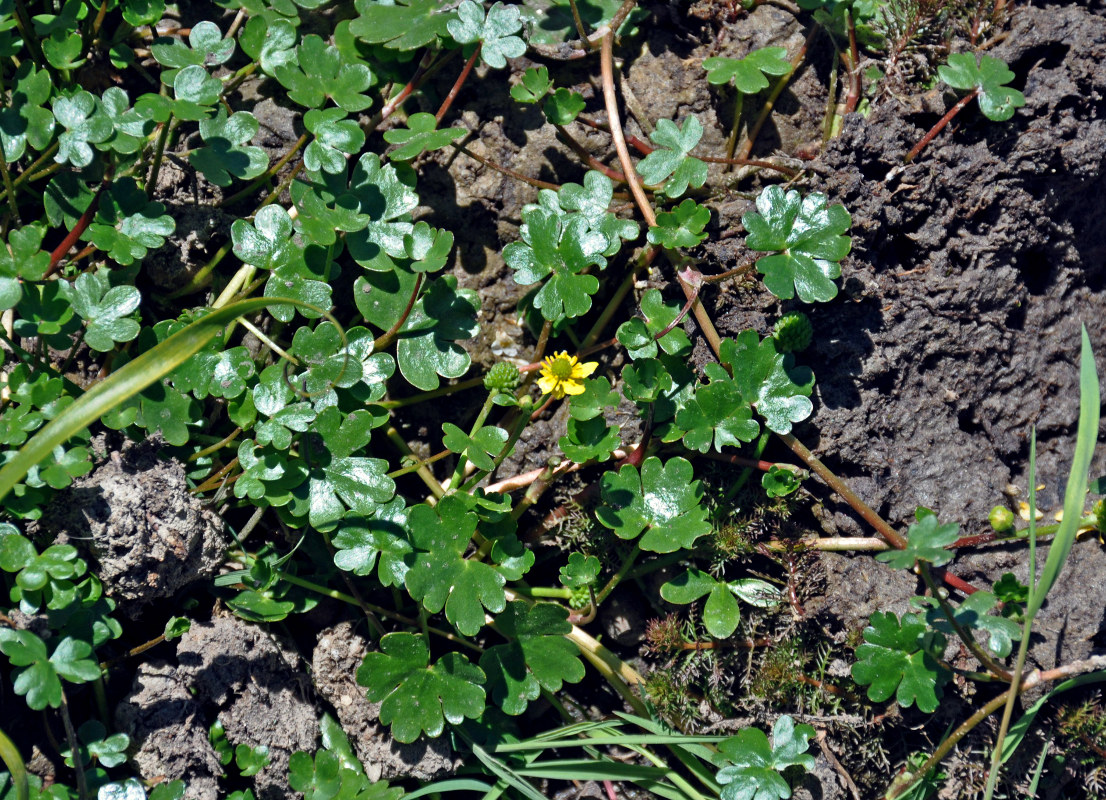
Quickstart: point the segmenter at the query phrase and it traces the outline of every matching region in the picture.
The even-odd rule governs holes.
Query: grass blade
[[[0,470],[0,500],[25,477],[29,470],[46,458],[53,450],[87,427],[113,408],[179,367],[223,330],[227,324],[239,317],[278,303],[289,303],[285,298],[256,298],[238,302],[215,311],[199,319],[127,364],[85,393],[28,441],[11,461]]]
[[[28,800],[28,781],[25,765],[17,748],[4,732],[0,729],[0,758],[7,767],[14,787],[17,800]]]
[[[1031,594],[1025,615],[1031,618],[1037,613],[1050,590],[1055,584],[1071,550],[1083,513],[1091,458],[1097,441],[1100,409],[1100,392],[1097,372],[1087,332],[1084,325],[1082,332],[1080,379],[1080,411],[1075,452],[1065,494],[1062,523],[1052,543],[1038,584]]]

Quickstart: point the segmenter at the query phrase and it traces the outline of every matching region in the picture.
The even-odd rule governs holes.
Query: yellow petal
[[[569,381],[562,384],[561,388],[564,394],[571,395],[579,395],[584,393],[585,389],[584,384],[574,381]]]
[[[579,380],[588,377],[598,368],[598,362],[588,362],[575,364],[572,371],[572,378],[575,380]]]
[[[549,376],[543,375],[537,381],[539,387],[542,392],[546,394],[554,393],[559,383],[555,377],[550,375]]]

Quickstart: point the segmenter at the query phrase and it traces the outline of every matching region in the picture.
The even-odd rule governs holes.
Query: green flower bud
[[[813,327],[808,317],[802,311],[794,311],[784,314],[776,324],[774,330],[773,335],[779,351],[784,353],[804,351],[811,343],[813,335]]]
[[[993,530],[998,533],[1010,531],[1013,527],[1015,518],[1013,512],[1009,509],[1003,506],[995,506],[989,513],[988,520]]]
[[[1100,534],[1106,533],[1106,499],[1100,499],[1093,504],[1092,513],[1095,519],[1096,528]]]
[[[512,391],[518,387],[521,381],[520,370],[512,363],[503,361],[495,364],[489,371],[484,379],[485,388],[489,390],[496,390],[504,392]]]
[[[576,587],[571,590],[569,602],[570,607],[577,610],[587,608],[590,604],[590,593],[587,586]]]

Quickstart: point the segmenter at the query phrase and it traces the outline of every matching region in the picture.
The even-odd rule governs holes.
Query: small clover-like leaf
[[[181,119],[188,121],[196,121],[204,119],[209,115],[211,108],[218,102],[223,86],[220,80],[210,75],[203,66],[193,65],[181,69],[176,75],[173,81],[174,94],[173,113]]]
[[[475,466],[481,470],[490,471],[495,468],[495,459],[502,450],[509,437],[506,430],[492,426],[484,426],[470,436],[457,426],[448,422],[443,424],[443,445],[452,452],[464,455]]]
[[[893,695],[904,708],[916,704],[919,710],[930,713],[936,709],[941,693],[941,685],[949,676],[934,657],[943,653],[946,638],[939,633],[927,632],[926,624],[913,614],[904,614],[901,621],[892,613],[877,612],[869,619],[869,625],[864,631],[865,643],[856,649],[857,662],[852,666],[852,675],[858,684],[868,686],[867,697],[874,702],[883,702]]]
[[[954,615],[961,628],[970,631],[982,631],[988,634],[987,648],[992,653],[1001,659],[1011,654],[1013,641],[1020,640],[1022,628],[1015,621],[1004,616],[997,616],[989,614],[998,603],[998,598],[990,592],[978,591],[968,596],[955,609]],[[926,613],[926,621],[935,629],[947,635],[951,635],[955,632],[941,606],[933,598],[922,598],[931,607]]]
[[[609,426],[602,417],[597,416],[586,420],[571,418],[568,422],[566,435],[561,437],[558,443],[566,457],[577,463],[583,463],[591,461],[602,462],[606,461],[611,457],[612,453],[621,443],[619,426]]]
[[[762,475],[761,484],[769,498],[784,497],[797,491],[801,483],[800,476],[794,471],[774,464]]]
[[[726,583],[716,579],[708,573],[695,569],[688,569],[681,575],[663,585],[660,590],[661,596],[670,603],[685,605],[696,601],[704,595],[708,596],[703,611],[703,622],[709,634],[715,638],[724,639],[732,635],[740,621],[740,608],[736,598]]]
[[[60,164],[68,163],[79,168],[86,167],[93,162],[94,152],[91,145],[103,142],[114,133],[114,125],[95,96],[84,90],[78,90],[70,96],[58,96],[53,103],[53,116],[64,130],[58,137],[58,150],[53,160]]]
[[[689,155],[703,135],[702,125],[696,117],[690,116],[681,127],[667,119],[659,119],[650,138],[658,147],[637,164],[638,172],[648,185],[659,185],[664,182],[662,193],[671,198],[680,197],[690,186],[698,188],[704,184],[708,172],[706,163]]]
[[[273,270],[290,262],[297,248],[292,241],[293,225],[287,211],[276,205],[263,206],[256,214],[252,224],[243,220],[235,220],[231,227],[234,254],[245,263],[264,269]]]
[[[479,664],[487,677],[488,689],[492,699],[509,715],[524,713],[529,702],[538,698],[543,690],[558,692],[564,682],[577,683],[584,677],[585,671],[576,646],[564,636],[572,631],[567,619],[569,611],[562,606],[550,603],[536,603],[532,607],[523,601],[512,601],[495,620],[496,631],[508,639],[508,643],[493,646],[483,652]]]
[[[151,51],[158,63],[170,69],[163,72],[163,79],[171,84],[178,70],[190,66],[212,66],[224,63],[233,55],[236,44],[234,38],[224,38],[221,29],[213,22],[205,20],[197,23],[190,29],[188,46],[179,40],[155,41],[151,46]]]
[[[521,230],[522,241],[509,243],[503,250],[503,258],[514,271],[515,281],[521,285],[534,284],[550,275],[549,280],[540,288],[534,299],[534,306],[541,311],[543,318],[550,321],[581,316],[591,309],[591,296],[599,289],[599,281],[594,275],[580,274],[588,265],[606,267],[606,259],[602,254],[608,245],[607,237],[599,232],[591,230],[587,219],[579,214],[567,218],[538,207],[530,207],[522,211],[524,226]]]
[[[258,176],[268,168],[268,156],[262,148],[247,145],[259,131],[259,123],[250,112],[236,111],[228,117],[226,110],[220,106],[214,118],[199,120],[199,128],[206,146],[193,150],[189,155],[189,162],[214,184],[224,187],[229,186],[234,179],[249,180]]]
[[[349,191],[361,214],[367,216],[367,222],[358,226],[346,238],[347,247],[354,260],[366,269],[387,272],[395,267],[390,258],[405,258],[407,254],[403,238],[413,230],[408,214],[418,206],[418,196],[413,187],[413,180],[408,171],[401,175],[393,164],[382,165],[377,154],[367,153],[360,157],[352,173],[349,184]]]
[[[448,35],[447,26],[450,20],[456,19],[456,14],[450,10],[453,4],[448,0],[398,0],[394,3],[384,3],[377,0],[355,0],[355,5],[360,16],[351,22],[350,30],[353,35],[370,44],[380,44],[387,48],[403,51],[409,51],[435,44],[439,39]]]
[[[623,539],[633,539],[644,533],[639,543],[641,549],[653,552],[667,553],[690,548],[697,538],[709,532],[711,527],[706,518],[707,511],[701,504],[703,493],[700,482],[693,480],[691,463],[676,456],[663,465],[658,457],[648,457],[642,465],[640,472],[633,465],[624,465],[619,472],[608,472],[603,475],[601,489],[603,504],[595,512],[599,521]]]
[[[559,87],[546,98],[542,106],[543,112],[550,123],[556,126],[565,126],[573,122],[586,106],[585,100],[581,94],[563,87]]]
[[[307,108],[320,108],[328,97],[338,106],[348,112],[355,113],[368,108],[372,102],[371,98],[364,94],[374,82],[373,74],[365,64],[347,62],[337,47],[328,44],[319,36],[312,34],[305,37],[297,49],[297,61],[274,66],[273,75],[286,88],[290,99]]]
[[[635,239],[639,232],[638,225],[634,221],[618,218],[609,210],[613,197],[614,185],[612,180],[596,170],[589,170],[584,177],[582,185],[570,182],[563,184],[556,194],[557,204],[565,211],[578,212],[586,218],[591,229],[607,236],[609,243],[603,252],[604,256],[613,257],[621,247],[622,241]]]
[[[107,273],[102,271],[97,273],[82,273],[69,287],[68,297],[73,308],[86,322],[85,342],[95,351],[105,352],[114,348],[116,343],[133,340],[140,331],[140,324],[129,316],[139,308],[141,297],[136,287],[125,285],[111,287]]]
[[[454,238],[453,233],[447,230],[433,228],[423,220],[413,226],[411,233],[404,235],[404,248],[408,257],[412,262],[410,266],[413,272],[436,272],[445,266],[453,246]]]
[[[475,318],[480,303],[474,291],[456,289],[456,277],[446,274],[434,281],[424,296],[418,300],[401,330],[397,346],[397,359],[401,374],[413,385],[425,391],[433,390],[439,386],[439,377],[453,378],[461,376],[468,370],[471,360],[467,350],[455,341],[475,336],[479,328]]]
[[[965,91],[975,91],[981,111],[992,121],[1004,121],[1010,119],[1017,109],[1025,105],[1025,97],[1021,92],[1006,85],[1016,77],[1002,60],[984,54],[977,65],[975,54],[958,53],[949,55],[947,65],[938,66],[939,78],[953,88]]]
[[[462,127],[452,127],[438,130],[436,117],[431,113],[420,112],[408,116],[408,129],[398,128],[389,130],[384,133],[384,139],[390,143],[400,145],[388,155],[393,161],[408,161],[424,153],[446,147],[468,134],[468,130]]]
[[[346,119],[346,112],[342,109],[310,109],[304,115],[303,119],[305,127],[316,136],[308,145],[304,152],[304,165],[308,171],[322,171],[333,174],[346,173],[346,156],[358,153],[365,144],[366,136],[356,120]]]
[[[402,497],[398,497],[378,507],[372,515],[367,517],[347,516],[341,521],[332,538],[335,549],[334,562],[338,568],[361,576],[370,575],[374,567],[378,564],[378,575],[382,584],[386,586],[401,586],[408,569],[405,557],[414,550],[406,535],[406,508]]]
[[[797,725],[789,715],[783,715],[774,723],[771,742],[763,732],[756,728],[747,728],[720,743],[715,761],[722,766],[715,778],[722,785],[721,800],[784,800],[791,796],[791,788],[781,774],[790,767],[797,766],[808,772],[815,767],[815,758],[807,753],[815,731],[812,726],[804,724]]]
[[[521,37],[513,35],[523,28],[519,8],[496,2],[488,10],[486,16],[482,7],[472,0],[465,0],[457,8],[457,18],[446,23],[449,34],[460,44],[470,45],[479,42],[481,46],[481,58],[489,67],[500,68],[506,67],[506,59],[518,57],[525,53],[526,45]]]
[[[438,737],[444,730],[444,723],[459,724],[466,718],[477,719],[485,710],[485,673],[458,653],[448,653],[431,666],[429,662],[429,650],[421,637],[403,632],[385,634],[380,641],[381,651],[367,654],[357,672],[357,682],[366,687],[368,700],[381,703],[379,720],[390,727],[392,735],[399,742],[414,742],[423,732],[432,737]]]
[[[45,226],[36,222],[20,228],[13,228],[9,234],[7,247],[0,246],[0,310],[12,309],[23,297],[22,280],[38,281],[42,279],[50,265],[50,253],[40,248],[45,234]]]
[[[512,98],[521,103],[532,104],[539,102],[552,88],[554,82],[550,79],[548,69],[544,67],[528,68],[523,74],[519,83],[511,87],[510,91]]]
[[[257,62],[266,74],[273,75],[278,68],[295,62],[296,54],[294,49],[297,39],[296,29],[290,20],[280,18],[269,21],[265,16],[257,15],[251,17],[244,27],[239,39],[243,51]]]
[[[690,340],[685,332],[678,326],[668,329],[681,313],[679,305],[665,302],[659,290],[649,288],[642,297],[641,308],[645,320],[634,318],[621,325],[616,333],[617,340],[625,346],[631,359],[655,358],[659,352],[658,345],[668,354],[685,356],[690,353]],[[667,330],[663,337],[659,335]]]
[[[239,346],[223,350],[216,348],[201,350],[173,373],[174,385],[181,390],[191,392],[198,400],[210,396],[224,398],[236,398],[245,391],[247,383],[255,374],[255,365],[247,348]]]
[[[140,394],[138,415],[134,422],[151,433],[160,432],[168,444],[182,446],[188,442],[191,436],[188,425],[194,425],[201,421],[198,405],[193,399],[171,386],[163,380],[152,384]]]
[[[784,75],[792,69],[786,55],[786,47],[765,47],[753,51],[741,59],[718,57],[706,58],[702,64],[707,73],[708,82],[715,85],[728,83],[732,81],[738,90],[746,94],[757,93],[768,87],[769,83],[765,75]]]
[[[912,569],[918,561],[928,562],[934,566],[941,566],[952,560],[954,554],[946,548],[959,538],[959,526],[956,522],[939,525],[936,514],[927,508],[919,507],[915,514],[917,522],[911,525],[908,531],[906,548],[890,550],[877,554],[876,559],[898,569]]]
[[[44,107],[51,94],[52,86],[50,74],[47,70],[36,70],[32,61],[28,59],[7,79],[12,87],[9,100],[0,111],[0,140],[5,158],[10,165],[23,156],[28,145],[38,151],[44,150],[49,146],[55,127],[55,119],[50,110]]]
[[[699,387],[692,398],[675,414],[675,425],[686,431],[683,442],[688,448],[704,453],[712,446],[719,453],[725,445],[737,445],[754,440],[760,432],[760,425],[751,418],[751,410],[734,381],[725,379],[711,381],[708,385]]]
[[[165,213],[166,209],[162,203],[148,200],[145,192],[139,189],[134,179],[129,177],[118,180],[102,197],[93,222],[89,225],[87,236],[94,244],[120,265],[126,266],[145,258],[149,250],[160,248],[175,229],[175,223],[172,217]]]
[[[758,271],[764,275],[764,285],[780,299],[790,299],[797,295],[803,302],[827,302],[837,295],[837,287],[832,280],[840,276],[840,262],[851,250],[851,238],[845,235],[851,225],[851,216],[841,204],[828,205],[826,196],[816,192],[802,199],[796,190],[785,191],[774,185],[766,188],[756,199],[757,211],[746,213],[741,220],[748,233],[746,245],[755,251],[775,251],[773,255],[763,256],[756,261]]]
[[[581,394],[569,396],[569,414],[573,419],[586,420],[597,417],[603,413],[604,408],[615,407],[619,404],[619,393],[611,388],[610,382],[605,376],[583,381],[585,391]]]
[[[412,597],[431,613],[445,610],[446,618],[464,635],[475,635],[484,625],[484,610],[498,614],[506,605],[504,587],[507,579],[491,564],[464,558],[464,554],[476,529],[477,515],[465,510],[464,504],[453,496],[445,496],[435,509],[423,504],[410,509],[407,517],[409,539],[417,551],[411,558],[411,566],[405,577],[406,586]]]
[[[671,212],[661,212],[656,215],[658,225],[649,229],[648,242],[668,248],[684,248],[693,247],[706,239],[707,235],[702,231],[710,219],[710,211],[707,207],[697,204],[694,200],[687,198]]]
[[[734,381],[745,401],[751,403],[764,419],[767,427],[776,433],[785,434],[790,432],[793,425],[809,417],[813,409],[809,396],[812,390],[814,378],[809,368],[794,366],[793,355],[778,353],[770,336],[761,341],[755,331],[749,330],[740,334],[736,340],[730,339],[723,340],[720,350],[720,359],[731,368]]]
[[[559,577],[562,584],[571,588],[587,587],[595,584],[601,569],[601,564],[598,558],[594,556],[586,556],[582,553],[574,552],[569,555],[566,565],[561,567]]]
[[[241,742],[235,749],[235,764],[239,768],[241,776],[248,777],[255,775],[270,763],[269,747],[262,745],[252,747]]]
[[[264,296],[299,300],[303,305],[278,304],[270,307],[271,316],[284,322],[290,321],[297,312],[310,319],[320,318],[332,307],[332,281],[338,271],[333,262],[333,250],[312,244],[303,249],[295,248],[287,261],[275,267],[265,287]]]
[[[100,678],[100,671],[96,660],[88,657],[92,654],[91,644],[71,637],[65,637],[59,641],[48,656],[46,644],[37,636],[29,631],[19,630],[3,627],[0,631],[0,648],[15,668],[12,687],[17,695],[25,696],[28,706],[34,710],[41,710],[47,707],[57,708],[61,705],[62,697],[61,678],[73,683],[83,683]]]

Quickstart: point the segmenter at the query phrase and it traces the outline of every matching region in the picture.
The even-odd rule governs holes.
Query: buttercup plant
[[[379,704],[377,725],[400,744],[428,739],[468,760],[470,772],[419,788],[370,779],[356,732],[317,674],[319,749],[257,741],[213,717],[200,724],[229,798],[251,799],[272,773],[304,797],[388,800],[454,790],[539,799],[565,780],[623,781],[670,800],[787,798],[810,774],[825,736],[805,721],[812,707],[865,715],[891,701],[928,715],[960,678],[1003,687],[927,756],[913,758],[887,789],[895,797],[931,782],[944,756],[989,714],[1005,707],[990,779],[1023,740],[1040,707],[1013,722],[1013,700],[1026,689],[1056,681],[1055,693],[1104,677],[1100,660],[1026,671],[1031,628],[1079,530],[1102,522],[1082,504],[1097,415],[1097,379],[1084,333],[1080,430],[1062,523],[1016,531],[1012,515],[992,513],[993,537],[1028,542],[1032,565],[1038,536],[1055,536],[1041,578],[976,586],[944,570],[964,543],[959,526],[922,507],[904,536],[802,444],[796,429],[815,414],[815,375],[802,355],[823,333],[797,307],[836,301],[852,248],[852,215],[791,158],[749,158],[775,102],[825,29],[848,69],[845,114],[861,96],[860,47],[876,52],[879,2],[800,2],[807,43],[703,60],[707,81],[738,92],[726,152],[711,156],[702,114],[648,120],[626,87],[642,135],[624,131],[613,55],[656,22],[635,2],[525,4],[401,0],[221,2],[198,10],[167,7],[159,0],[0,0],[0,336],[5,358],[0,410],[0,570],[9,601],[0,612],[0,679],[10,690],[0,737],[0,798],[182,798],[197,790],[176,761],[162,774],[142,766],[148,731],[117,713],[146,649],[171,662],[175,641],[225,614],[314,648],[317,618],[352,620],[369,641],[349,675],[348,705]],[[230,533],[176,615],[119,591],[104,566],[109,548],[83,528],[59,531],[58,510],[80,503],[146,439],[191,490],[179,502]],[[492,254],[526,296],[490,323],[517,329],[514,360],[490,358],[475,347],[493,310],[458,260],[463,230],[450,230],[432,167],[457,161],[501,173],[528,193]],[[806,571],[820,549],[875,550],[889,568],[916,571],[927,589],[906,614],[874,613],[850,653],[836,644],[804,649]],[[548,126],[573,158],[574,181],[537,180],[471,139],[489,124],[470,103],[474,85],[513,99],[509,113]],[[954,53],[938,74],[993,119],[1008,119],[1024,101],[993,57]],[[795,536],[816,477],[845,500],[880,538]],[[646,593],[654,656],[644,676],[630,648],[598,630],[633,585]],[[732,231],[739,263],[720,269],[707,254],[724,216],[711,165],[724,165],[752,202]],[[739,656],[765,673],[794,672],[794,705],[773,708],[726,691]],[[735,284],[734,298],[760,297],[765,325],[720,335],[710,303]],[[253,97],[278,95],[293,134],[277,147]],[[143,566],[146,583],[179,569],[205,544],[184,543]],[[53,736],[57,781],[29,775],[24,758]],[[744,99],[773,86],[741,149],[736,148]],[[196,239],[200,260],[173,276],[164,264]],[[144,508],[143,545],[173,527]],[[590,64],[598,93],[558,62]],[[969,671],[946,657],[953,640],[976,660]],[[722,720],[755,708],[758,723],[729,730]],[[576,685],[586,681],[604,713],[586,712]],[[852,659],[848,672],[827,673],[831,656]],[[173,193],[178,176],[203,203]]]

